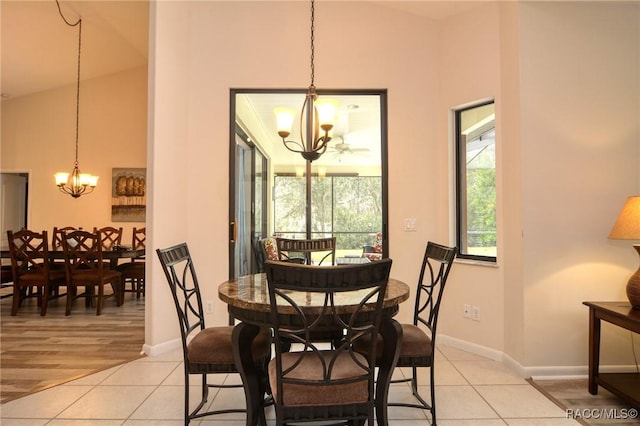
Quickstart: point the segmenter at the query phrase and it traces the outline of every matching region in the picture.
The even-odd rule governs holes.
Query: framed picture
[[[146,222],[146,168],[113,168],[112,175],[112,222]]]

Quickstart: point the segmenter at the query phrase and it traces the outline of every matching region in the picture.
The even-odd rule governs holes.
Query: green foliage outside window
[[[372,245],[376,233],[381,231],[382,223],[382,198],[381,177],[347,176],[329,176],[322,178],[312,177],[312,195],[311,210],[312,236],[317,238],[335,235],[337,240],[338,250],[351,250],[361,252],[363,245]],[[305,220],[306,198],[305,187],[306,179],[289,176],[275,176],[274,205],[275,233],[291,237],[305,237]]]

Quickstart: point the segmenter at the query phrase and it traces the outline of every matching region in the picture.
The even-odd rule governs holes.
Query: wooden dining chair
[[[389,402],[387,406],[398,406],[424,409],[430,411],[432,424],[436,426],[435,371],[435,345],[439,311],[446,283],[457,252],[456,247],[448,247],[432,242],[428,242],[424,254],[416,291],[413,320],[412,324],[402,324],[402,339],[397,367],[407,367],[411,369],[411,377],[400,379],[393,379],[391,383],[410,382],[412,392],[418,403],[409,403]],[[428,403],[418,392],[417,367],[428,367],[430,376],[430,397]],[[368,348],[363,344],[356,349],[364,354]]]
[[[17,315],[19,307],[25,298],[29,296],[32,288],[37,287],[38,304],[41,308],[41,316],[45,316],[49,299],[54,294],[58,294],[56,286],[65,285],[66,277],[64,270],[51,268],[49,257],[49,245],[47,231],[39,233],[24,229],[16,232],[7,231],[8,240],[11,262],[13,285],[13,300],[11,312],[12,317]]]
[[[63,244],[62,240],[65,233],[77,230],[82,230],[82,226],[77,228],[72,226],[68,226],[64,227],[54,227],[53,230],[52,237],[51,250],[56,251],[63,251]],[[56,269],[60,269],[64,270],[65,266],[64,259],[60,259],[56,260],[51,260],[51,267]]]
[[[77,230],[82,230],[82,226],[77,228],[72,226],[68,226],[64,227],[53,227],[52,241],[51,250],[63,250],[62,241],[65,232],[69,232]]]
[[[209,388],[243,387],[239,385],[208,384],[207,374],[221,374],[238,373],[233,354],[232,341],[233,326],[220,326],[206,327],[201,294],[195,268],[187,244],[183,243],[172,247],[156,250],[174,301],[182,340],[184,375],[184,420],[186,426],[193,419],[211,415],[241,412],[246,413],[246,408],[234,408],[218,410],[202,411],[208,399]],[[266,390],[266,366],[271,354],[271,334],[269,329],[261,329],[252,344],[252,355],[258,371],[262,371],[262,385]],[[199,375],[201,379],[201,400],[194,409],[190,409],[190,375]]]
[[[122,306],[123,300],[122,282],[120,272],[111,269],[104,263],[102,237],[100,231],[95,233],[84,231],[72,231],[64,234],[63,241],[67,279],[67,300],[65,314],[70,316],[73,300],[80,297],[86,297],[88,302],[96,300],[96,315],[101,315],[104,299],[111,297],[115,298],[118,306]],[[105,287],[109,283],[113,291],[111,294],[105,294]],[[77,292],[78,287],[84,287],[86,291],[78,296]],[[94,293],[97,287],[98,293]]]
[[[335,264],[335,260],[336,238],[334,237],[315,239],[291,239],[278,237],[276,240],[279,260],[297,263],[312,264],[316,264],[321,265],[325,262],[332,265]],[[320,257],[317,261],[312,258],[313,253],[319,253]],[[327,262],[328,258],[331,263]]]
[[[101,242],[103,250],[111,250],[115,247],[122,246],[122,240],[123,228],[121,227],[117,228],[109,226],[105,227],[99,228],[94,227],[93,232],[95,233],[99,231],[102,239]]]
[[[136,293],[136,298],[139,299],[140,297],[145,295],[145,271],[146,263],[144,257],[139,257],[137,258],[133,258],[129,261],[118,265],[117,269],[122,275],[123,290]],[[136,228],[134,227],[132,231],[132,240],[131,247],[133,250],[144,249],[145,247],[146,235],[146,228]],[[127,284],[130,284],[130,290],[127,290]]]
[[[375,378],[377,337],[381,321],[382,306],[392,263],[390,258],[380,262],[356,265],[324,266],[299,265],[287,262],[266,261],[265,265],[271,309],[271,319],[274,329],[275,357],[269,362],[269,379],[276,413],[276,425],[282,425],[301,420],[308,421],[344,421],[350,424],[374,424],[375,401],[374,384]],[[323,348],[310,338],[315,332],[332,329],[343,330],[343,339],[333,348]],[[356,309],[347,315],[340,309],[340,302],[345,292],[357,293]],[[354,345],[368,336],[369,351],[365,353],[355,352]],[[320,302],[322,307],[306,312],[305,307],[309,299]],[[283,321],[284,316],[278,314],[286,311],[296,318]],[[294,342],[294,346],[289,349],[288,342]]]

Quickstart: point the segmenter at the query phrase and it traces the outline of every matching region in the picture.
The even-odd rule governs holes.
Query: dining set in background
[[[138,300],[145,295],[145,250],[146,228],[133,228],[128,242],[123,241],[123,227],[94,227],[91,231],[68,226],[66,227],[54,227],[51,234],[46,230],[39,231],[26,229],[15,231],[7,230],[8,250],[2,250],[2,279],[3,287],[11,289],[11,293],[3,294],[3,297],[12,297],[11,315],[17,315],[20,307],[26,298],[36,298],[41,316],[46,316],[49,300],[66,296],[65,315],[71,315],[75,299],[85,299],[86,307],[95,307],[97,315],[101,315],[105,299],[113,298],[117,306],[121,306],[125,299],[125,292],[133,292]]]

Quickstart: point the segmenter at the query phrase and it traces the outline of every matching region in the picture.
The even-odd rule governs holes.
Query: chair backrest
[[[184,353],[186,358],[186,343],[190,334],[196,333],[205,328],[205,321],[201,295],[195,269],[187,244],[182,243],[172,247],[156,250],[166,278],[171,291],[179,320]]]
[[[325,253],[316,264],[322,265],[329,257],[331,265],[335,264],[335,259],[336,237],[328,237],[330,238],[312,239],[298,239],[276,238],[279,260],[291,261],[295,262],[296,254],[301,255],[303,263],[308,264],[312,264],[312,253],[319,252]]]
[[[64,233],[77,230],[82,230],[81,226],[78,228],[71,226],[64,227],[59,227],[61,228],[55,227],[53,228],[52,241],[51,250],[62,250],[62,240]]]
[[[46,231],[39,233],[24,229],[14,232],[7,230],[8,242],[11,259],[12,274],[15,277],[23,272],[28,271],[33,275],[37,274],[43,277],[47,277],[50,270],[48,236]]]
[[[271,308],[271,320],[275,333],[277,392],[280,402],[288,399],[283,393],[283,387],[289,384],[300,384],[300,377],[306,377],[305,385],[328,386],[332,384],[344,384],[333,367],[337,360],[346,356],[355,360],[354,343],[364,338],[371,346],[365,362],[357,362],[363,373],[356,380],[369,380],[370,397],[373,398],[374,373],[377,336],[381,319],[382,306],[392,263],[391,258],[378,262],[365,264],[330,266],[314,266],[283,262],[266,261],[265,265]],[[326,360],[320,362],[324,367],[320,377],[310,378],[305,371],[305,363],[299,364],[295,362],[288,368],[283,368],[282,353],[299,353],[301,358],[310,353]],[[316,332],[344,329],[343,341],[334,343],[335,347],[328,354],[316,345],[311,336]],[[287,343],[302,343],[299,348],[287,350]],[[348,314],[341,308],[346,304],[353,308]],[[289,313],[285,322],[279,312]],[[313,301],[313,309],[308,309],[309,301]]]
[[[67,272],[69,279],[75,273],[81,271],[84,275],[93,274],[102,275],[104,271],[102,236],[100,230],[94,233],[87,231],[78,230],[64,233],[63,240],[63,247]]]
[[[138,228],[134,227],[132,231],[132,249],[136,250],[145,248],[146,236],[146,227]]]
[[[110,250],[116,246],[121,246],[122,242],[123,227],[117,228],[108,226],[99,229],[94,227],[94,233],[99,231],[101,235],[102,241],[101,239],[102,246],[104,250]]]
[[[430,330],[432,343],[435,346],[436,331],[438,315],[443,293],[447,279],[458,250],[454,247],[449,247],[437,244],[429,241],[425,250],[422,263],[416,294],[413,323],[416,325],[423,324]],[[428,269],[429,275],[425,276]]]

